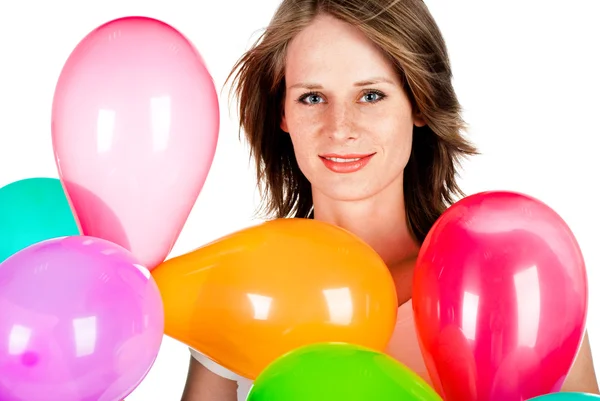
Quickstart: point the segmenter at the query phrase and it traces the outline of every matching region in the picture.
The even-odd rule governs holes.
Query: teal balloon
[[[560,392],[556,393],[552,393],[540,396],[535,397],[528,400],[529,401],[600,401],[600,396],[586,393],[572,392]]]
[[[0,263],[19,251],[40,241],[59,237],[81,235],[78,226],[62,186],[60,180],[52,178],[28,178],[8,184],[0,189]]]

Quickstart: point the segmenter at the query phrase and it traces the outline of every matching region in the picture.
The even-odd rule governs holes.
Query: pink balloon
[[[448,401],[519,401],[560,390],[573,363],[584,335],[588,303],[588,284],[584,260],[575,237],[561,217],[545,204],[529,196],[511,192],[494,191],[469,196],[454,204],[438,220],[424,242],[415,269],[413,288],[413,306],[417,331],[422,352],[435,388]]]
[[[215,154],[219,127],[219,112],[217,94],[211,77],[199,53],[183,35],[165,23],[150,18],[128,17],[109,22],[92,31],[77,45],[64,66],[56,87],[52,111],[52,137],[55,157],[60,177],[80,225],[82,234],[105,239],[125,247],[151,270],[165,260],[178,237],[204,184]]]
[[[155,361],[162,341],[164,329],[164,314],[160,292],[149,271],[140,265],[129,252],[117,245],[104,240],[82,236],[76,236],[47,240],[30,246],[16,253],[0,264],[0,401],[121,401],[139,385]]]

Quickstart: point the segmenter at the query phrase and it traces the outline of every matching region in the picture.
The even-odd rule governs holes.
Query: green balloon
[[[343,343],[319,343],[301,347],[282,356],[269,365],[256,379],[249,393],[247,401],[375,401],[431,401],[442,401],[441,397],[418,375],[392,357],[382,353],[356,345]]]
[[[552,393],[532,398],[527,401],[595,401],[593,400],[600,401],[600,396],[585,393],[573,392],[560,392],[556,393]]]
[[[57,237],[81,235],[62,186],[60,180],[51,178],[29,178],[8,184],[0,189],[0,263],[19,251],[38,242]]]

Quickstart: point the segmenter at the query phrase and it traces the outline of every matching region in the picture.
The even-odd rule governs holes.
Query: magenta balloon
[[[588,283],[585,262],[576,238],[566,222],[548,205],[528,195],[506,191],[488,191],[468,196],[455,203],[435,223],[423,244],[414,274],[413,293],[414,316],[421,349],[435,388],[445,401],[520,401],[560,390],[574,362],[584,335],[588,308]]]
[[[151,270],[164,261],[175,243],[204,185],[216,151],[219,127],[219,107],[217,93],[211,76],[199,52],[181,33],[164,22],[144,17],[127,17],[111,21],[93,30],[75,48],[63,67],[55,90],[52,108],[52,142],[59,174],[81,227],[82,234],[105,239],[125,247],[145,266]]]
[[[139,385],[155,361],[163,337],[164,321],[162,302],[158,288],[148,270],[141,266],[128,251],[108,241],[84,236],[78,236],[47,240],[28,247],[13,255],[0,264],[0,401],[121,401]]]

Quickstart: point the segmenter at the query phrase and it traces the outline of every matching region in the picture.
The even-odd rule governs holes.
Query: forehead
[[[380,49],[357,28],[336,18],[326,15],[320,15],[291,41],[287,50],[285,75],[289,85],[293,85],[297,81],[309,80],[321,84],[329,82],[356,81],[370,78],[374,76],[381,76],[397,81],[393,66]]]

